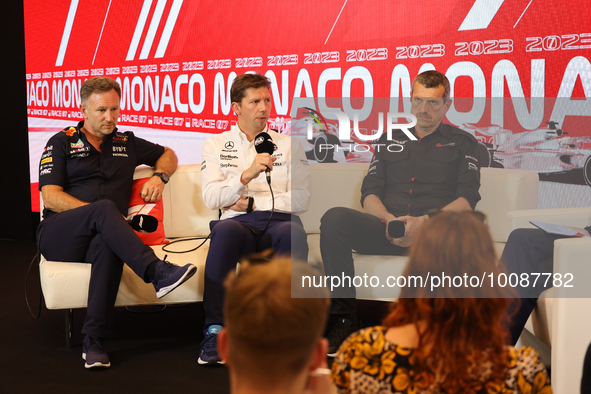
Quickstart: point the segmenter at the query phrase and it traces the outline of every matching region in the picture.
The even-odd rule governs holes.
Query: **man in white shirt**
[[[280,255],[290,254],[293,259],[307,261],[308,248],[305,231],[297,214],[305,212],[308,208],[310,193],[310,169],[303,148],[299,142],[267,128],[271,107],[270,81],[261,74],[245,74],[236,77],[231,88],[232,109],[238,117],[237,125],[231,130],[211,137],[204,143],[202,154],[203,199],[208,208],[221,210],[221,220],[211,222],[210,248],[206,262],[204,286],[205,338],[201,345],[199,364],[223,363],[217,352],[217,336],[223,325],[224,281],[229,272],[233,271],[241,257],[270,248]],[[255,147],[262,141],[271,148],[268,152],[258,153]]]

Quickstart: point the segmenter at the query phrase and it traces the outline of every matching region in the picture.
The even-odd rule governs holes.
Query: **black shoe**
[[[90,369],[103,368],[107,368],[111,365],[107,354],[104,349],[102,340],[98,338],[86,335],[83,342],[83,351],[82,358],[86,361],[85,368]]]
[[[330,332],[327,338],[329,342],[327,355],[330,357],[334,357],[338,349],[347,337],[348,337],[353,333],[359,330],[357,320],[353,321],[347,318],[340,318]]]
[[[217,345],[217,338],[222,326],[218,325],[213,325],[208,327],[205,337],[200,346],[200,356],[197,362],[202,365],[207,365],[224,364],[224,362],[219,355]]]
[[[155,287],[157,298],[162,298],[190,278],[196,273],[197,269],[192,263],[181,267],[166,261],[159,261],[155,268],[155,277],[152,282],[154,287]]]

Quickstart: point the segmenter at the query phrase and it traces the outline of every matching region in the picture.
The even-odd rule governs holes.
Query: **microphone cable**
[[[258,238],[257,243],[263,235],[264,235],[267,230],[273,215],[275,207],[274,198],[274,194],[270,183],[268,180],[269,188],[271,193],[272,201],[272,209],[268,220],[263,230],[260,232],[256,230],[250,226],[242,222],[238,221],[240,223],[246,227]]]
[[[174,240],[163,246],[162,249],[164,252],[171,253],[181,254],[182,253],[189,253],[198,249],[205,244],[205,243],[210,237],[211,233],[204,237],[198,237],[186,238]],[[165,249],[169,246],[176,243],[189,241],[193,241],[195,240],[203,240],[197,247],[190,249],[181,251],[177,251]]]
[[[274,194],[271,186],[270,177],[266,180],[268,181],[269,189],[271,194],[272,202],[272,208],[271,213],[265,227],[261,233],[256,235],[258,235],[260,238],[267,230],[273,215],[275,207]]]
[[[179,254],[184,253],[189,253],[198,249],[205,244],[206,241],[211,237],[211,233],[204,237],[197,237],[189,238],[174,240],[167,244],[162,247],[162,251],[169,253],[175,253]],[[259,239],[265,234],[272,219],[275,208],[275,204],[274,193],[272,189],[270,177],[271,176],[267,177],[267,181],[271,195],[272,205],[271,213],[267,222],[262,232],[255,231],[253,228],[241,222],[240,222],[251,230]],[[203,242],[196,247],[191,249],[180,251],[175,251],[166,248],[175,243],[188,241],[192,241],[194,240],[203,240]]]
[[[257,135],[254,142],[257,153],[268,153],[272,155],[277,149],[277,147],[273,141],[267,133],[262,132]],[[260,237],[266,232],[270,223],[272,219],[275,208],[275,204],[274,193],[272,189],[270,175],[271,170],[267,166],[266,174],[266,178],[269,188],[271,195],[272,202],[272,206],[271,213],[267,222],[262,232],[259,234],[251,228],[254,234]],[[257,141],[259,136],[261,136],[261,141],[259,141],[257,147]],[[271,129],[276,132],[278,132],[277,130]],[[259,149],[260,146],[263,149]],[[270,142],[271,146],[268,145]]]

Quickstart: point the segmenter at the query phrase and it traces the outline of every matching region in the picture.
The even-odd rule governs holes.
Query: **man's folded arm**
[[[480,170],[481,166],[477,159],[478,155],[478,144],[475,139],[471,139],[467,142],[464,141],[460,151],[462,156],[457,175],[456,198],[457,199],[442,209],[451,210],[461,210],[474,209],[477,203],[481,198],[479,192],[481,175]],[[469,208],[465,206],[466,202],[469,206]]]
[[[157,161],[154,167],[156,172],[163,172],[170,176],[176,171],[178,164],[178,159],[174,151],[167,147],[164,147],[165,151],[164,152]]]
[[[390,213],[389,213],[381,200],[377,195],[373,194],[368,194],[365,198],[363,202],[364,211],[386,222],[397,219],[396,217]]]
[[[473,208],[469,201],[466,198],[462,197],[458,197],[458,198],[442,208],[442,210],[453,211],[460,212],[458,211],[472,210]]]
[[[89,204],[89,203],[80,200],[63,191],[63,187],[56,185],[43,185],[41,191],[45,208],[55,212],[61,212],[65,211]]]

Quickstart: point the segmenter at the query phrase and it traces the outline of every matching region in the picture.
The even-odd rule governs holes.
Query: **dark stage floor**
[[[162,312],[148,313],[134,313],[122,308],[116,308],[116,338],[105,343],[113,366],[105,371],[88,371],[83,366],[80,331],[86,310],[74,311],[75,327],[75,347],[65,348],[63,315],[61,311],[47,310],[43,305],[40,318],[36,319],[29,313],[25,300],[25,279],[29,263],[36,252],[36,246],[30,242],[0,240],[0,266],[2,270],[0,301],[3,310],[0,316],[1,347],[0,368],[0,393],[205,393],[212,394],[229,392],[228,372],[225,367],[200,367],[197,362],[203,319],[202,305],[198,303],[166,308]],[[30,302],[36,313],[39,303],[39,291],[38,268],[33,266],[27,287]]]
[[[3,310],[0,316],[0,393],[7,393],[158,393],[202,393],[213,394],[230,392],[227,367],[204,367],[197,364],[199,345],[202,339],[202,329],[204,320],[202,304],[197,303],[180,306],[169,306],[160,312],[142,313],[132,312],[122,308],[115,308],[116,337],[105,344],[112,364],[111,368],[101,371],[86,371],[82,357],[82,337],[80,333],[86,309],[74,310],[74,348],[65,348],[63,311],[47,310],[41,300],[41,316],[36,320],[28,310],[25,299],[25,279],[30,262],[36,253],[36,246],[33,242],[0,240],[0,253],[1,281],[0,304]],[[359,301],[359,311],[365,325],[378,324],[385,305],[379,302]],[[27,286],[29,301],[35,314],[39,307],[39,274],[37,265],[33,264]]]

